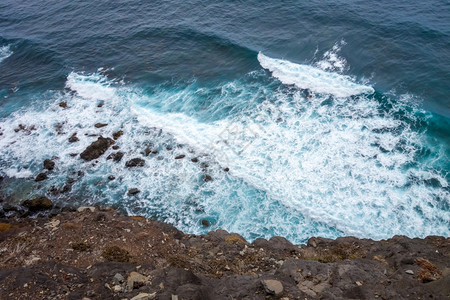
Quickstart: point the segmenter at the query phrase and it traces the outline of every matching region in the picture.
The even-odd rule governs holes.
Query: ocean
[[[131,215],[142,215],[172,224],[184,232],[202,234],[219,228],[238,233],[251,241],[260,237],[282,236],[296,243],[304,243],[312,236],[332,238],[351,235],[362,238],[383,239],[396,235],[423,237],[430,235],[450,236],[450,2],[444,1],[249,1],[25,1],[2,0],[0,4],[0,167],[2,203],[15,204],[35,196],[47,196],[59,206],[110,205]],[[85,161],[78,155],[100,136],[111,137],[120,130],[124,133],[98,160]],[[36,182],[34,177],[43,172],[44,159],[51,159],[56,163],[45,180]],[[140,157],[146,164],[142,167],[127,168],[126,161]],[[124,154],[120,161],[112,159],[118,151]],[[136,195],[127,193],[132,187],[140,190]]]

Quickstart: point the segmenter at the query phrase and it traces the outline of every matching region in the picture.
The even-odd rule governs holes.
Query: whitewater
[[[367,80],[361,81],[345,73],[345,60],[339,59],[337,46],[324,55],[323,60],[309,65],[271,57],[259,52],[256,58],[261,66],[239,78],[208,87],[194,80],[188,85],[158,86],[148,93],[136,85],[106,76],[106,69],[99,69],[96,73],[72,72],[66,76],[65,91],[52,91],[43,95],[36,95],[33,103],[0,120],[1,171],[10,193],[21,186],[21,194],[46,194],[64,186],[69,179],[74,180],[70,193],[52,195],[56,203],[63,205],[103,204],[116,206],[130,214],[146,215],[172,224],[185,232],[200,233],[220,228],[239,233],[249,240],[259,237],[284,236],[296,243],[303,243],[311,236],[336,237],[346,235],[382,239],[397,234],[421,237],[429,235],[449,235],[450,211],[448,207],[450,192],[442,162],[446,162],[445,149],[438,146],[430,149],[426,135],[412,125],[429,120],[429,114],[416,106],[410,107],[412,95],[379,96]],[[120,130],[125,133],[115,142],[119,150],[110,149],[95,162],[84,162],[77,155],[100,136],[110,136]],[[43,159],[55,159],[56,169],[37,187],[29,182],[41,171]],[[145,167],[137,169],[125,168],[125,161],[139,156],[145,160]],[[122,161],[116,163],[107,156],[118,151],[125,153]],[[138,195],[128,195],[127,190],[138,187],[141,191]],[[80,140],[75,143],[67,142],[74,132]],[[11,54],[8,48],[1,48],[3,59]],[[206,228],[200,224],[205,218],[211,225]],[[97,123],[109,124],[101,129],[93,126]],[[16,130],[23,124],[28,130]]]

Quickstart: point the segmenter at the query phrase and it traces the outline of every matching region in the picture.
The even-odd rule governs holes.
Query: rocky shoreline
[[[335,239],[311,238],[306,245],[294,245],[282,237],[274,237],[269,240],[257,239],[251,244],[239,235],[220,230],[199,236],[182,233],[171,225],[141,217],[126,216],[108,207],[81,207],[74,211],[64,211],[56,215],[40,216],[35,218],[13,217],[0,219],[0,299],[234,299],[450,299],[450,238],[431,236],[424,239],[412,239],[402,236],[380,241],[350,237]],[[50,204],[43,199],[34,199],[26,204],[29,209],[48,209]]]

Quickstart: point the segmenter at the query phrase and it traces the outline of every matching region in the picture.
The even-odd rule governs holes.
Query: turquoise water
[[[450,152],[450,107],[448,77],[450,73],[450,6],[444,1],[364,4],[356,1],[267,4],[248,2],[161,2],[146,4],[123,1],[112,4],[107,1],[18,4],[8,0],[0,5],[0,175],[4,177],[1,191],[11,202],[43,193],[61,205],[108,204],[133,214],[144,215],[168,222],[187,232],[202,233],[218,228],[240,233],[248,239],[281,235],[299,244],[312,236],[336,237],[346,235],[379,239],[398,234],[421,237],[433,234],[450,236],[449,158]],[[110,136],[119,129],[125,134],[116,141],[119,150],[110,149],[96,162],[84,162],[78,155],[99,136]],[[44,182],[33,182],[45,158],[54,158],[56,167]],[[135,156],[146,160],[143,168],[127,169],[124,163]],[[125,153],[121,162],[107,161],[107,155],[117,151]],[[69,181],[74,181],[69,192],[57,193]],[[132,197],[126,192],[135,186],[142,191]],[[69,143],[68,138],[76,132],[79,142]],[[201,225],[201,219],[209,219],[211,226],[206,228]],[[108,123],[106,127],[96,128],[95,123]],[[67,102],[67,108],[59,107],[59,102]],[[25,125],[25,130],[16,131],[20,124]]]

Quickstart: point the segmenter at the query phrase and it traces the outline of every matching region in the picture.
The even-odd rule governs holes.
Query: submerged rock
[[[118,162],[121,160],[124,155],[124,153],[119,151],[119,152],[114,153],[110,154],[107,158],[108,160],[112,159],[113,161]]]
[[[71,143],[78,142],[79,140],[80,139],[76,136],[77,134],[78,133],[73,133],[71,137],[69,137],[68,141]]]
[[[106,151],[114,142],[111,138],[104,138],[100,136],[97,140],[87,147],[80,155],[80,157],[87,161],[89,161],[97,158],[104,154]]]
[[[107,123],[97,123],[94,125],[96,128],[100,128],[104,127],[108,125]]]
[[[143,167],[145,164],[145,160],[140,158],[134,158],[126,162],[125,166],[128,167]]]
[[[30,200],[26,200],[21,204],[26,207],[31,211],[47,210],[52,208],[53,206],[53,202],[49,199],[45,197],[37,197],[35,198]]]
[[[113,133],[113,139],[116,140],[121,136],[123,135],[123,131],[121,130],[118,131]]]
[[[36,182],[42,181],[46,179],[47,179],[47,173],[41,173],[37,175],[35,179]]]
[[[176,159],[179,160],[177,159],[182,159],[186,156],[184,154],[180,155],[179,155],[174,158]]]
[[[134,195],[139,193],[140,191],[139,189],[135,188],[130,188],[132,189],[128,190],[128,194],[130,195]]]

